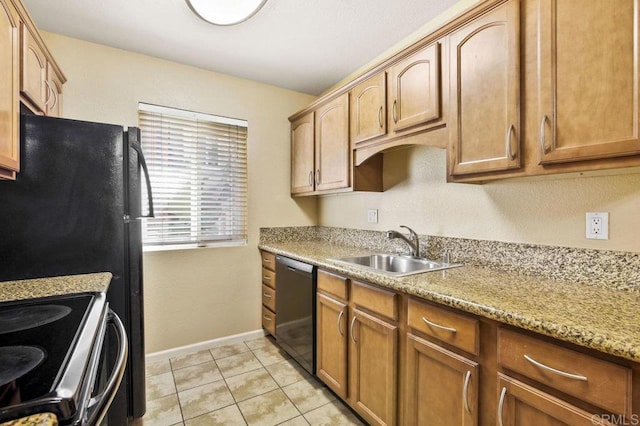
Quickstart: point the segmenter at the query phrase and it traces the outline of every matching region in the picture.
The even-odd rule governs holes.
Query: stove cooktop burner
[[[9,346],[5,347],[0,347],[0,365],[4,366],[0,372],[0,387],[14,381],[26,374],[41,364],[46,357],[45,351],[40,348],[33,346]]]
[[[71,307],[60,305],[44,305],[40,306],[31,306],[11,309],[6,311],[0,312],[0,335],[14,332],[21,331],[40,326],[56,321],[68,315],[71,311]]]

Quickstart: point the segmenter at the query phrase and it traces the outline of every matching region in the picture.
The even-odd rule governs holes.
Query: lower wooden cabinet
[[[577,426],[610,425],[614,424],[607,420],[611,416],[587,412],[580,409],[560,399],[510,377],[499,373],[498,426],[517,426],[540,425],[559,426],[564,425]]]
[[[316,348],[316,375],[321,380],[341,398],[346,399],[347,395],[347,309],[346,304],[318,292],[316,301],[317,305],[316,314],[317,331]]]
[[[511,327],[455,309],[318,269],[316,317],[316,375],[370,425],[461,426],[495,425],[500,426],[571,426],[637,424],[640,414],[640,365]]]
[[[479,364],[445,349],[440,346],[408,333],[406,341],[407,345],[407,360],[405,381],[406,389],[405,397],[406,401],[405,424],[410,425],[425,425],[470,426],[478,424],[478,398]]]
[[[350,281],[346,278],[319,270],[317,279],[316,346],[316,370],[318,378],[346,402],[371,425],[397,425],[398,347],[398,327],[396,322],[382,319],[385,314],[359,309],[354,297]],[[358,283],[361,295],[374,288]],[[336,295],[347,295],[352,294],[348,300],[340,300]],[[385,292],[390,294],[395,297],[395,293]]]
[[[349,333],[350,337],[349,364],[350,401],[353,407],[372,425],[396,425],[397,405],[397,375],[398,327],[389,322],[380,319],[357,309],[352,310]]]
[[[275,254],[261,250],[262,274],[262,328],[268,333],[275,336],[276,328],[276,284],[275,261]]]

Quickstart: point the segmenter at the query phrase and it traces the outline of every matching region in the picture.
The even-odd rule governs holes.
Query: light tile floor
[[[215,348],[167,360],[147,363],[147,414],[134,424],[138,426],[163,426],[182,425],[186,426],[285,425],[292,426],[313,425],[363,425],[352,412],[317,380],[311,376],[277,346],[272,338],[266,337]]]

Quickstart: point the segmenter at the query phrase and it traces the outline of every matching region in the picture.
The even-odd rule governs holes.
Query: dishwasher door
[[[315,328],[316,268],[312,265],[278,255],[276,259],[276,341],[286,352],[311,374],[315,376]]]

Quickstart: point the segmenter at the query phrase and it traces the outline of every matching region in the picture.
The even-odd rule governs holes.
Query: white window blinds
[[[246,243],[247,235],[247,121],[139,103],[139,125],[141,132],[141,143],[148,167],[154,200],[155,218],[146,220],[143,226],[143,239],[145,246],[191,245],[204,246],[220,243]]]

